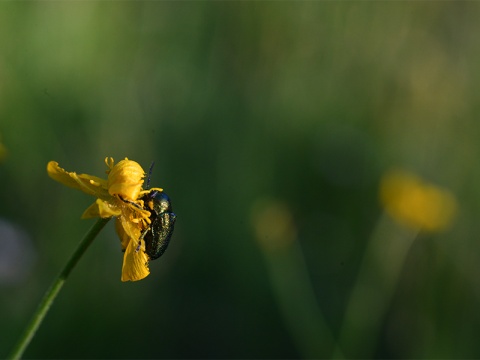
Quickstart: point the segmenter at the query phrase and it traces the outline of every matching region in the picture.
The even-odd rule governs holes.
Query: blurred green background
[[[0,357],[6,357],[43,295],[93,221],[79,218],[94,199],[49,179],[45,164],[52,159],[69,171],[104,176],[106,156],[134,159],[146,169],[155,160],[151,183],[169,193],[178,219],[171,245],[163,257],[150,263],[151,276],[134,284],[120,282],[122,255],[112,223],[108,224],[74,270],[25,354],[27,358],[345,358],[480,358],[477,336],[480,330],[480,232],[479,103],[480,85],[479,4],[474,2],[242,2],[98,1],[76,2],[0,2],[0,141],[7,151],[0,164]],[[400,260],[398,275],[381,287],[368,274],[382,274],[365,255],[375,236],[409,238],[403,229],[384,216],[377,197],[381,175],[392,166],[401,166],[455,193],[460,209],[454,225],[445,232],[419,234]],[[344,332],[348,305],[354,303],[353,314],[372,324]],[[357,304],[352,292],[361,276],[371,299]],[[397,258],[394,252],[383,259],[387,263]]]

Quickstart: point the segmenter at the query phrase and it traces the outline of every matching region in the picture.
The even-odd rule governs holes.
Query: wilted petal
[[[84,219],[88,218],[95,217],[107,218],[115,216],[120,216],[121,212],[120,208],[113,203],[108,201],[105,201],[101,199],[97,199],[95,203],[93,204],[83,213],[82,218]]]
[[[128,225],[122,223],[126,221],[124,216],[118,216],[115,222],[115,229],[120,239],[121,243],[121,247],[123,251],[125,251],[128,245],[131,240],[132,239],[130,235],[128,235],[124,228],[128,226]]]
[[[126,158],[115,165],[110,171],[108,175],[108,193],[113,196],[117,195],[126,200],[132,201],[136,201],[142,189],[145,174],[143,169],[137,162],[129,160]],[[110,165],[114,163],[111,161]]]
[[[47,165],[47,171],[49,176],[53,179],[65,185],[82,191],[88,194],[101,198],[108,198],[109,195],[107,191],[107,182],[103,179],[94,176],[83,174],[78,175],[74,172],[68,172],[59,166],[58,162],[50,161]]]
[[[95,202],[85,210],[81,217],[83,219],[87,219],[96,217],[100,217],[99,210],[99,208],[97,202]]]
[[[145,252],[145,247],[142,239],[142,247],[137,250],[138,244],[136,241],[130,241],[125,251],[123,264],[122,271],[121,281],[137,281],[142,279],[149,275],[150,272],[148,268],[148,257]]]

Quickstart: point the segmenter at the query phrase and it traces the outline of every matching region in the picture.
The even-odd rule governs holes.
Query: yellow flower
[[[7,154],[7,150],[5,146],[0,142],[0,162],[4,160],[5,159]]]
[[[409,227],[431,231],[441,231],[448,227],[451,223],[457,211],[457,203],[455,198],[451,192],[435,185],[426,182],[419,177],[411,173],[397,169],[388,172],[382,177],[380,188],[380,199],[387,212],[397,221]]]
[[[287,204],[281,201],[272,199],[260,199],[255,202],[252,208],[251,219],[254,229],[256,237],[260,244],[267,252],[289,248],[296,239],[297,233],[292,214],[290,209]]]
[[[103,218],[116,217],[115,229],[120,238],[124,257],[121,281],[138,281],[149,275],[148,262],[149,258],[145,251],[145,241],[140,238],[142,231],[146,229],[150,223],[150,212],[144,209],[143,201],[138,199],[144,194],[153,189],[146,191],[142,189],[145,173],[139,164],[126,158],[115,165],[113,158],[106,158],[105,162],[108,168],[106,172],[108,176],[107,180],[90,175],[68,172],[61,168],[57,162],[51,160],[47,166],[47,172],[51,178],[65,185],[82,191],[97,198],[95,202],[83,212],[82,218],[99,217]],[[152,190],[163,190],[156,188]]]

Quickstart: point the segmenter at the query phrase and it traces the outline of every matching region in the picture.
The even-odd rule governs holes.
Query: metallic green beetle
[[[167,194],[158,190],[151,190],[151,191],[142,196],[140,199],[144,201],[144,208],[151,212],[150,218],[151,222],[150,226],[143,232],[140,238],[144,238],[146,249],[146,254],[149,256],[150,260],[154,260],[160,257],[164,253],[167,248],[173,233],[176,216],[173,211],[170,199]]]

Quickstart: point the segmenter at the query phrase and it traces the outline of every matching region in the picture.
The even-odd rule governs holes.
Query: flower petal
[[[97,199],[90,207],[86,209],[81,218],[84,219],[95,217],[108,218],[114,216],[119,216],[121,213],[121,211],[116,204],[112,203],[112,201],[105,201],[101,199]],[[113,199],[118,201],[118,199],[112,198]]]
[[[127,207],[123,207],[121,215],[119,217],[120,220],[125,232],[129,237],[133,239],[137,239],[140,237],[141,229],[140,230],[141,224],[138,222],[134,222],[132,221],[133,213],[132,215],[132,210]]]
[[[107,184],[106,180],[94,176],[83,174],[78,175],[74,172],[68,172],[59,166],[58,162],[50,161],[47,165],[47,171],[49,176],[53,179],[65,185],[82,191],[86,193],[101,198],[106,199],[110,196],[107,191]]]
[[[149,275],[150,272],[148,266],[148,257],[144,250],[145,250],[144,242],[142,239],[142,247],[137,251],[138,244],[134,241],[130,241],[125,252],[123,264],[122,271],[121,281],[137,281],[142,279]]]
[[[93,218],[96,217],[100,217],[99,211],[99,207],[97,203],[95,202],[85,210],[81,217],[83,219]]]
[[[111,203],[113,202],[105,201],[98,199],[97,198],[96,203],[98,207],[99,214],[101,218],[106,218],[114,216],[118,216],[121,214],[121,210],[114,204]]]
[[[142,189],[145,174],[143,169],[137,162],[129,160],[126,158],[115,165],[110,171],[108,175],[108,193],[113,196],[118,195],[122,197],[123,199],[131,201],[136,201]],[[110,165],[114,163],[111,161]]]
[[[124,216],[120,216],[116,218],[115,225],[115,229],[119,238],[120,238],[122,251],[125,251],[128,245],[131,240],[131,238],[126,232],[122,223],[123,220],[124,222]]]

